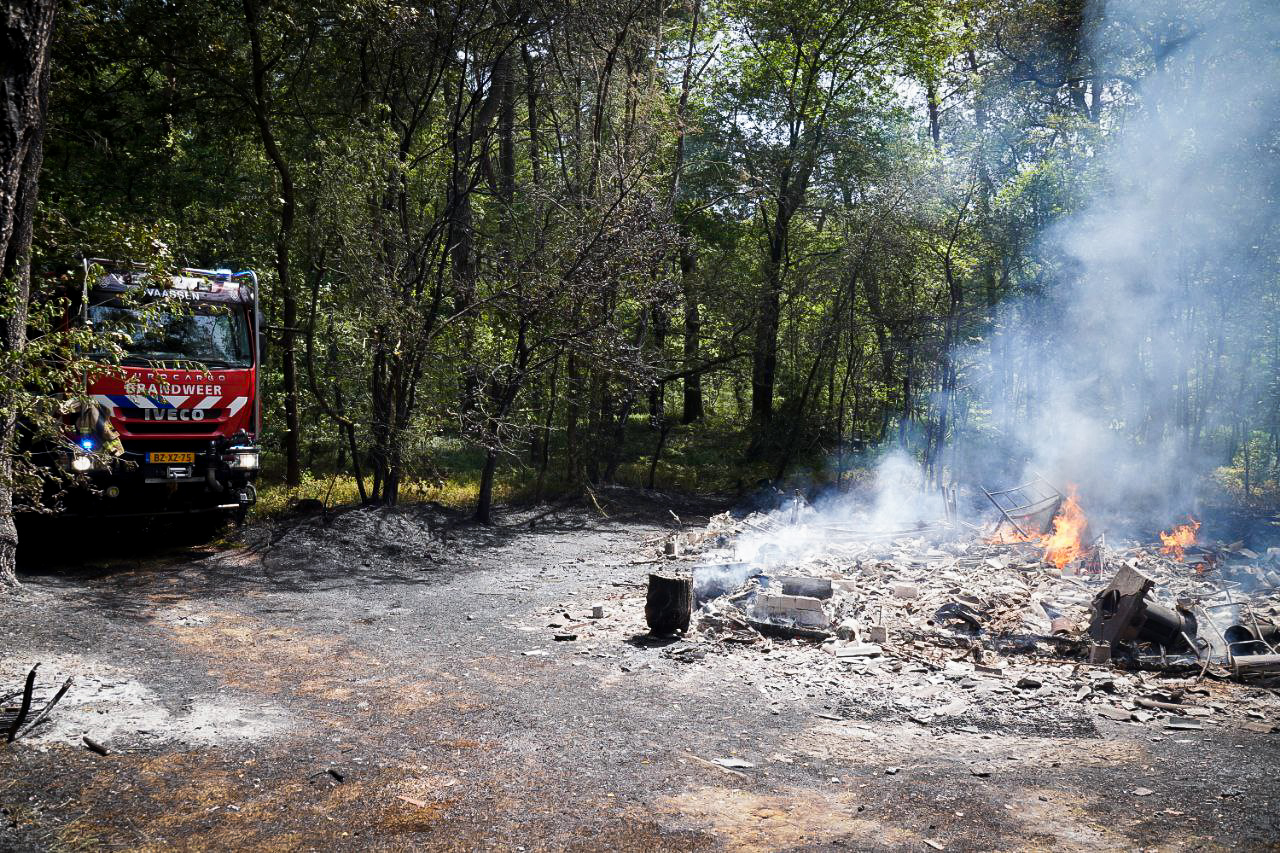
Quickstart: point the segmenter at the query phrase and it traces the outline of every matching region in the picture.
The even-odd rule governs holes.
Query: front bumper
[[[258,448],[252,445],[239,445],[233,448],[207,446],[203,449],[163,447],[131,447],[126,443],[124,456],[104,461],[95,456],[88,471],[74,471],[74,453],[65,454],[64,468],[75,473],[81,487],[65,495],[69,509],[107,514],[221,511],[245,511],[256,503],[257,466],[247,467],[243,464],[250,455],[256,463]],[[155,454],[180,455],[178,460],[152,461]]]

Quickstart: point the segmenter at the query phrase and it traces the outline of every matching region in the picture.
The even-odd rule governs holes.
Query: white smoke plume
[[[1097,178],[1083,207],[1041,236],[1034,257],[1036,285],[1001,309],[994,335],[957,357],[980,424],[950,450],[950,479],[967,487],[1005,488],[1043,475],[1059,488],[1076,485],[1097,532],[1111,520],[1161,526],[1197,510],[1198,487],[1206,473],[1223,462],[1223,440],[1248,406],[1259,406],[1243,392],[1255,388],[1267,361],[1252,354],[1274,347],[1280,322],[1280,1],[1268,0],[1096,0],[1087,44],[1107,82],[1102,128],[1090,157]],[[880,459],[873,484],[818,506],[822,522],[854,524],[868,532],[901,530],[943,517],[940,496],[923,488],[926,478],[910,455],[894,449]],[[793,531],[780,537],[743,538],[740,557],[751,561],[765,544],[795,553],[815,545],[812,532]]]
[[[1280,4],[1270,0],[1199,2],[1190,0],[1114,0],[1103,5],[1091,48],[1118,77],[1128,68],[1145,66],[1131,111],[1110,116],[1118,123],[1104,152],[1105,180],[1084,209],[1045,235],[1041,248],[1050,278],[1045,294],[1009,305],[993,345],[985,392],[997,426],[1020,449],[1028,471],[1039,471],[1060,483],[1079,483],[1086,506],[1158,521],[1193,509],[1197,479],[1222,458],[1212,439],[1235,422],[1252,377],[1227,373],[1251,369],[1250,350],[1274,339],[1277,311],[1280,178]],[[1020,366],[1017,386],[1025,390],[1015,404],[1002,358]]]

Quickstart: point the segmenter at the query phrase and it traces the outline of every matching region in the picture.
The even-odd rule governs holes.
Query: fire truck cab
[[[114,333],[126,352],[119,362],[86,377],[86,393],[93,406],[77,413],[69,427],[72,445],[63,462],[85,487],[68,496],[68,509],[106,515],[151,515],[217,511],[242,518],[256,500],[255,482],[260,464],[259,438],[262,425],[259,367],[263,352],[256,273],[247,271],[182,269],[162,283],[135,267],[87,258],[79,318],[99,331]],[[108,270],[90,282],[91,270]]]

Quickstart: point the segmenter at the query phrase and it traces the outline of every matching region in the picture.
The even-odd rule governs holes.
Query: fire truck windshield
[[[123,332],[129,337],[124,346],[127,354],[121,363],[130,364],[173,361],[194,362],[209,368],[244,368],[252,365],[248,319],[243,311],[216,305],[185,305],[181,311],[153,313],[145,319],[136,310],[111,304],[99,304],[88,307],[89,319],[98,331]]]

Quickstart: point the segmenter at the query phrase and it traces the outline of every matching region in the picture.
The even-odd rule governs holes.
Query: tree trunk
[[[529,138],[528,143],[532,185],[536,188],[541,187],[541,147],[539,133],[537,101],[538,95],[538,77],[534,64],[534,59],[526,45],[522,49],[522,57],[526,72],[526,95]]]
[[[675,161],[672,172],[670,195],[670,207],[673,217],[677,209],[686,150],[686,121],[690,91],[693,83],[693,72],[701,12],[701,0],[694,0],[677,111],[677,129]],[[700,319],[697,290],[694,283],[694,272],[696,260],[687,226],[682,228],[679,257],[684,299],[684,342],[683,350],[684,366],[687,371],[695,365],[699,354]],[[701,371],[685,375],[683,386],[682,422],[688,424],[704,418]]]
[[[547,404],[541,429],[540,451],[541,455],[535,487],[535,501],[541,501],[545,494],[546,479],[550,463],[550,448],[552,431],[557,401],[557,382],[560,359],[557,357],[553,363],[548,384]]]
[[[578,368],[577,354],[571,350],[567,355],[566,364],[567,402],[566,409],[566,477],[573,487],[581,486],[583,469],[579,439],[579,423],[583,392],[583,379]]]
[[[653,324],[653,333],[652,344],[656,363],[661,364],[664,357],[666,338],[669,327],[669,318],[661,305],[656,302],[650,308]],[[652,430],[659,431],[665,418],[665,382],[658,376],[649,389],[649,404],[650,426]]]
[[[451,131],[452,164],[447,193],[449,264],[455,312],[465,312],[474,300],[478,269],[475,262],[472,203],[471,199],[472,177],[472,132],[466,121],[467,99],[464,79],[460,78],[457,84],[457,99]],[[472,362],[461,365],[459,413],[464,422],[477,407],[480,384],[478,366]],[[462,333],[462,350],[469,353],[474,350],[476,323],[472,316],[464,321]]]
[[[280,179],[280,212],[275,249],[277,274],[282,302],[281,360],[285,421],[284,448],[286,460],[285,485],[296,486],[300,483],[299,447],[300,435],[296,357],[297,300],[291,285],[291,243],[296,211],[296,195],[291,168],[279,145],[271,122],[266,85],[268,66],[262,54],[261,13],[257,0],[242,0],[250,42],[252,62],[252,96],[250,101],[264,152]]]
[[[481,524],[492,525],[492,506],[493,486],[496,472],[497,452],[494,448],[489,448],[486,453],[485,462],[480,483],[474,519]]]
[[[494,84],[501,98],[498,115],[499,157],[499,200],[503,207],[499,228],[501,267],[517,278],[515,285],[519,311],[524,312],[522,271],[515,268],[512,248],[514,204],[516,188],[515,108],[516,93],[513,62],[503,61],[496,66]],[[523,327],[515,345],[514,365],[516,369],[505,383],[489,392],[496,416],[485,423],[489,442],[478,493],[474,520],[485,525],[492,525],[493,488],[498,454],[496,447],[501,424],[523,383],[524,366],[527,361]],[[493,400],[496,390],[501,399]]]
[[[775,472],[774,480],[780,482],[797,450],[805,420],[805,410],[814,394],[815,380],[834,343],[838,341],[839,333],[838,323],[844,312],[843,300],[845,296],[840,295],[832,311],[832,328],[825,330],[809,371],[799,400],[794,403],[794,408],[791,413],[791,426],[785,442],[781,448],[781,457]],[[850,285],[849,298],[854,296],[854,285]]]
[[[995,255],[999,243],[992,231],[991,200],[995,194],[994,182],[991,176],[986,154],[987,94],[980,84],[974,96],[974,118],[976,137],[974,152],[975,169],[978,180],[977,219],[984,242],[980,263],[980,278],[984,284],[988,308],[994,309],[1000,300],[1000,290],[997,282],[996,269],[997,259]],[[980,68],[973,48],[966,53],[970,70],[975,80],[981,80]]]
[[[16,587],[17,532],[13,517],[13,494],[15,414],[10,395],[18,393],[24,378],[17,373],[22,360],[14,357],[26,347],[27,308],[31,285],[31,242],[43,148],[44,120],[47,110],[50,75],[49,48],[57,6],[56,0],[15,0],[7,5],[4,27],[0,27],[0,51],[5,57],[0,87],[3,110],[0,120],[0,282],[12,282],[13,309],[0,316],[0,354],[14,371],[0,377],[0,431],[0,592]]]
[[[586,400],[587,428],[584,444],[585,450],[584,468],[587,481],[596,486],[601,482],[601,457],[606,439],[604,432],[605,424],[612,424],[613,408],[613,398],[609,387],[610,377],[602,368],[593,368],[588,371]]]
[[[784,187],[779,196],[778,206],[769,238],[769,254],[765,266],[765,277],[757,303],[756,326],[753,353],[752,388],[752,417],[757,427],[757,439],[772,420],[777,358],[777,337],[780,324],[780,312],[790,215],[788,195],[784,179]]]
[[[652,457],[648,475],[646,488],[652,491],[655,487],[656,477],[656,472],[665,443],[671,429],[671,423],[665,420],[661,423],[658,441]]]
[[[880,382],[886,392],[882,398],[878,440],[884,440],[888,435],[888,428],[894,407],[892,393],[896,385],[894,365],[895,361],[894,353],[895,343],[891,339],[891,330],[885,321],[881,298],[881,283],[871,267],[864,276],[864,292],[869,310],[878,353],[880,357]]]
[[[943,486],[943,472],[942,457],[947,441],[951,412],[955,402],[956,379],[955,352],[959,335],[960,310],[963,299],[963,285],[953,269],[951,260],[948,256],[944,261],[944,271],[948,286],[949,297],[939,369],[940,375],[937,416],[929,426],[926,447],[925,469],[927,477],[937,486]]]
[[[685,369],[690,370],[697,365],[700,351],[701,318],[695,276],[697,256],[687,242],[681,247],[680,264],[684,296],[684,343],[683,352]],[[687,424],[702,420],[705,415],[703,406],[702,371],[692,371],[683,379],[683,401],[682,422]]]
[[[926,101],[930,135],[935,152],[941,150],[940,104],[935,81],[931,73],[926,82]]]

